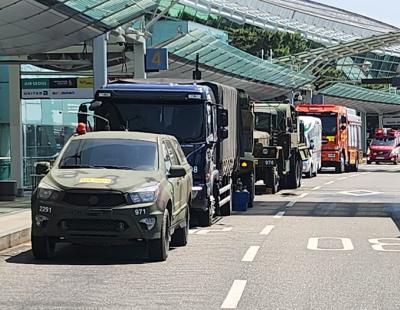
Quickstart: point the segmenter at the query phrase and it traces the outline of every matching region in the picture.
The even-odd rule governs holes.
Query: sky
[[[400,28],[400,0],[315,0],[313,1],[322,3],[343,9],[356,13],[367,16],[386,23],[396,26]]]

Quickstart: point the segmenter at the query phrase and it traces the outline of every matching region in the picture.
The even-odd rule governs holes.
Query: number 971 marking
[[[138,208],[134,210],[134,214],[137,216],[144,215],[146,214],[146,209],[144,208]]]

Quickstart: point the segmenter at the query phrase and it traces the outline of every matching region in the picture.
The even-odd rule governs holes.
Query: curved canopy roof
[[[322,90],[319,93],[325,96],[329,102],[340,104],[357,109],[359,111],[370,113],[388,114],[400,112],[400,95],[383,91],[373,90],[343,83],[339,83]]]
[[[157,0],[0,0],[0,55],[25,55],[47,51],[65,47],[88,40],[119,26],[143,14],[145,10],[154,9],[157,5]]]
[[[296,72],[286,67],[280,66],[261,59],[229,45],[217,38],[201,30],[195,30],[163,44],[162,47],[168,48],[172,62],[168,71],[161,72],[152,76],[162,77],[191,78],[195,66],[196,54],[199,54],[199,62],[202,67],[203,75],[203,79],[222,83],[239,88],[245,88],[254,98],[272,98],[286,93],[291,89],[296,89],[309,83],[316,78],[310,74]]]

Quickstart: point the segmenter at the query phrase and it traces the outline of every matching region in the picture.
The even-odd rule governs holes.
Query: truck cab
[[[372,162],[379,163],[392,163],[396,165],[400,162],[400,131],[398,130],[387,128],[375,128],[375,134],[369,146],[368,151],[367,164],[371,164]]]

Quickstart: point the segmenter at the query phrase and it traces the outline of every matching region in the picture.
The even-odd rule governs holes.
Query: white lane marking
[[[243,257],[241,261],[244,262],[252,262],[257,254],[257,253],[260,248],[260,246],[250,246],[249,248]]]
[[[308,193],[304,193],[300,195],[299,198],[304,198],[310,194]]]
[[[334,183],[336,181],[332,181],[325,183],[325,185],[329,185]]]
[[[377,239],[371,239],[367,240],[371,243],[372,248],[377,251],[392,252],[400,252],[400,247],[399,239],[397,238],[379,238]],[[380,242],[385,240],[388,241],[394,241],[392,242]],[[384,246],[389,247],[389,249],[385,249]]]
[[[312,189],[311,190],[313,191],[318,190],[322,187],[321,186],[317,186],[315,187]]]
[[[358,174],[353,174],[355,175],[351,175],[348,177],[356,177],[360,175]]]
[[[283,217],[285,213],[285,211],[282,211],[278,212],[275,216],[274,214],[273,218],[279,219]]]
[[[292,207],[294,205],[296,205],[294,204],[298,201],[291,201],[285,205],[287,206],[285,207]]]
[[[274,227],[274,225],[268,225],[259,233],[262,235],[269,235]]]
[[[196,229],[189,229],[189,234],[194,234],[199,230]]]
[[[307,246],[307,249],[317,251],[349,251],[354,250],[354,247],[352,243],[351,239],[347,238],[333,237],[321,237],[317,238],[309,238]],[[340,240],[343,246],[340,250],[340,248],[319,248],[319,240]]]
[[[210,233],[214,233],[215,231],[215,233],[226,232],[232,231],[233,227],[224,227],[226,228],[218,229],[203,229],[197,232],[196,234],[198,235],[202,235]]]
[[[234,281],[221,307],[221,309],[236,309],[245,288],[247,281],[248,280],[234,280]]]
[[[340,177],[342,178],[338,178],[338,180],[344,180],[348,178],[346,177]]]

